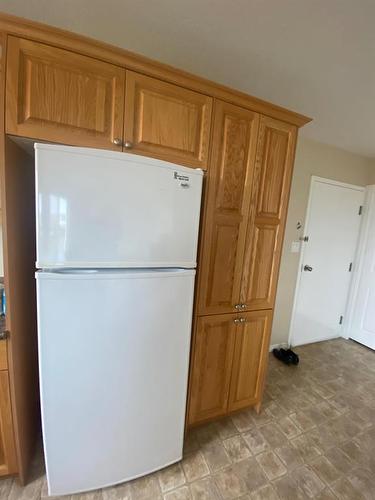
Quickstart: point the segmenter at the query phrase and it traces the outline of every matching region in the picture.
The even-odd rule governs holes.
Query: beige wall
[[[291,243],[298,240],[303,234],[303,228],[308,199],[311,176],[314,175],[349,183],[359,185],[365,185],[375,183],[375,161],[345,151],[334,147],[306,139],[301,137],[298,142],[291,192],[280,271],[278,290],[276,301],[271,344],[279,344],[288,342],[289,331],[300,253],[291,253]],[[297,231],[296,226],[299,220],[302,224],[302,228]]]

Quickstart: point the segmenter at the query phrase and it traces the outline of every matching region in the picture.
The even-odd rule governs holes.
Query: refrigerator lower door
[[[37,272],[38,327],[41,401],[44,446],[49,494],[64,495],[103,487],[141,476],[180,460],[182,456],[195,270],[125,270],[111,271]]]

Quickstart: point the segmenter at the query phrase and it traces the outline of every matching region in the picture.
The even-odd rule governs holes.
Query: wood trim
[[[9,374],[15,441],[18,464],[19,479],[23,485],[27,481],[38,430],[40,428],[37,353],[35,271],[35,203],[33,186],[34,182],[34,161],[26,152],[6,136],[4,154],[1,158],[4,244],[4,273],[7,302],[6,326],[10,333],[8,344],[8,354]]]
[[[301,127],[311,121],[311,118],[241,92],[173,67],[96,40],[64,30],[11,15],[0,13],[0,29],[10,34],[41,42],[93,57],[147,75],[191,89],[251,110]]]
[[[7,370],[0,371],[0,437],[3,447],[5,463],[3,467],[0,470],[0,475],[12,474],[17,471],[17,460],[15,452],[13,427],[11,403],[9,388],[9,375]]]

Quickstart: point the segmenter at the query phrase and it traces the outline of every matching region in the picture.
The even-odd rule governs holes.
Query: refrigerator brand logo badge
[[[179,173],[175,171],[174,174],[174,179],[182,181],[189,181],[189,176],[179,174]]]

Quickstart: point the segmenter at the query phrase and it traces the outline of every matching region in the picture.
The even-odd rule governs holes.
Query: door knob
[[[112,142],[113,142],[113,144],[117,146],[121,146],[122,145],[122,141],[121,138],[116,138],[118,137],[114,138]]]
[[[312,267],[308,265],[304,265],[303,270],[305,271],[309,271],[310,273],[313,269]]]
[[[126,149],[129,149],[133,147],[133,143],[129,141],[125,141],[124,146]]]

